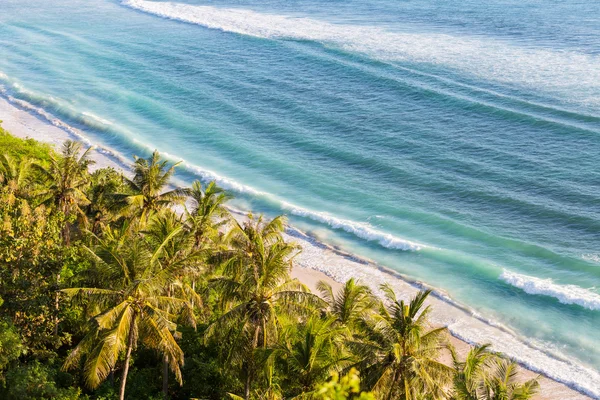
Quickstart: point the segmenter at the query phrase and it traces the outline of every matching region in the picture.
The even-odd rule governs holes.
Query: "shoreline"
[[[409,280],[398,273],[365,259],[334,248],[292,227],[287,227],[285,236],[286,240],[294,240],[304,249],[296,261],[292,276],[297,278],[313,290],[318,280],[327,280],[336,290],[351,276],[368,285],[378,294],[379,283],[391,281],[401,298],[411,297],[417,291],[426,287],[424,283]],[[506,328],[496,325],[475,314],[468,308],[454,302],[438,290],[432,294],[429,304],[433,305],[432,320],[436,325],[447,326],[451,336],[451,341],[460,355],[464,355],[471,346],[467,337],[463,332],[476,333],[480,343],[490,342],[485,338],[495,338],[492,349],[509,355],[516,342],[529,351],[520,357],[511,356],[523,366],[521,375],[523,379],[530,379],[539,375],[528,365],[526,360],[549,359],[553,358],[531,344],[520,341]],[[47,113],[34,110],[38,115],[34,115],[23,107],[0,95],[0,119],[4,128],[16,137],[29,138],[52,144],[58,149],[63,142],[68,139],[80,141],[90,144],[83,135]],[[586,389],[579,386],[579,391],[542,373],[540,380],[540,393],[533,398],[546,400],[559,399],[588,399],[593,398],[581,393]],[[108,150],[97,148],[91,153],[91,157],[96,163],[91,169],[110,167],[128,173],[122,158]],[[554,358],[554,364],[546,366],[546,370],[553,371],[553,367],[560,367],[567,362]],[[233,213],[246,214],[242,211],[233,210]],[[578,385],[574,380],[572,386]]]

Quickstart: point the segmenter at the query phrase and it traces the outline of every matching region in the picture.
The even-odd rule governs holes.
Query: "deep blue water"
[[[23,100],[82,130],[92,141],[126,155],[143,155],[155,148],[185,163],[178,178],[215,177],[237,195],[236,206],[272,215],[288,213],[291,223],[322,239],[446,291],[454,300],[472,307],[480,314],[513,328],[517,334],[600,372],[600,51],[600,3],[544,0],[436,1],[359,0],[308,1],[183,1],[176,3],[100,0],[0,0],[0,81],[4,95]]]

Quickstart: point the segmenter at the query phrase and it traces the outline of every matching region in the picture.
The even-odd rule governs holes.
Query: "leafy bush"
[[[33,400],[43,400],[47,399],[60,400],[79,400],[81,392],[79,388],[69,387],[60,387],[55,381],[59,372],[46,365],[43,365],[38,362],[34,362],[29,365],[24,365],[9,370],[6,375],[5,382],[5,388],[2,392],[2,398],[8,400],[20,400],[24,399]]]

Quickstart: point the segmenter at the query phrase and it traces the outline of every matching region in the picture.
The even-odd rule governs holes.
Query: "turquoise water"
[[[94,0],[0,0],[0,93],[49,114],[82,131],[92,141],[126,156],[143,155],[155,148],[184,163],[179,179],[214,178],[237,194],[236,206],[272,215],[287,213],[292,224],[331,244],[373,260],[445,291],[453,300],[469,306],[484,317],[512,328],[518,336],[600,372],[600,37],[600,3],[567,1],[399,1],[395,0],[289,1],[232,0],[167,2]]]

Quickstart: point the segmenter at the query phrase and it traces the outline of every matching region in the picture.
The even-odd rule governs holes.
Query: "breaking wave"
[[[569,305],[574,304],[592,310],[600,310],[600,294],[594,292],[575,285],[562,285],[554,283],[552,279],[544,279],[515,273],[505,269],[499,278],[511,285],[520,289],[529,294],[536,295],[541,295],[556,298],[560,303]]]

